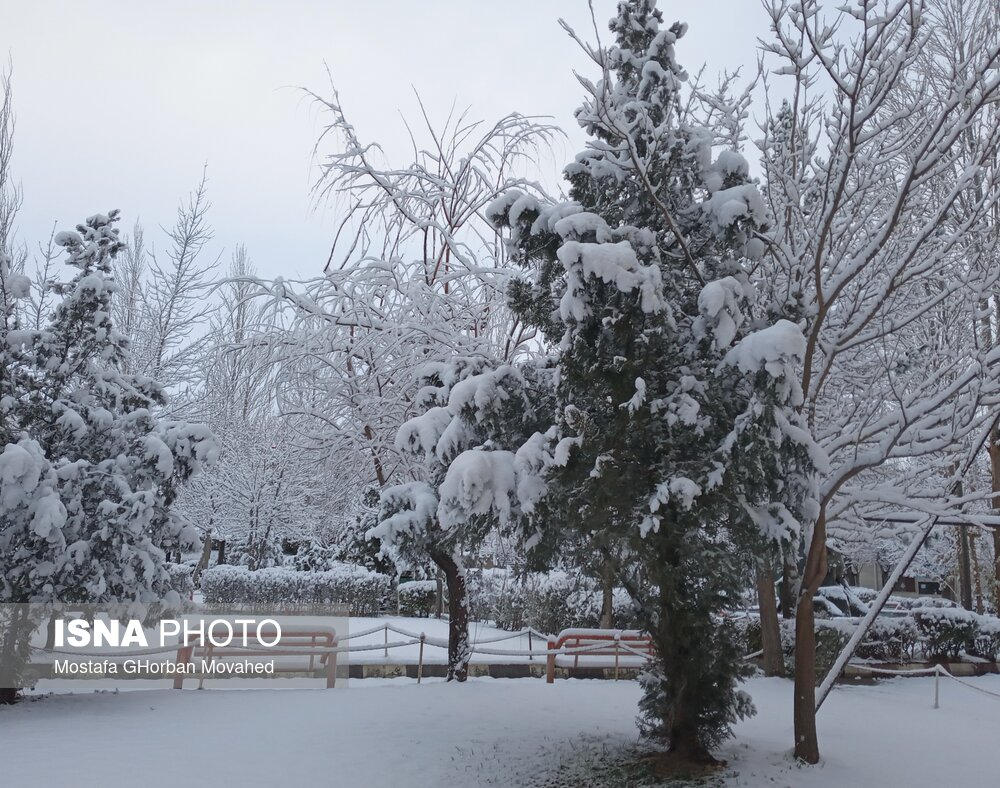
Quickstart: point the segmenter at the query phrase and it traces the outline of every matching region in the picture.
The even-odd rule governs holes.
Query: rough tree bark
[[[466,579],[464,570],[451,554],[435,550],[431,555],[432,560],[444,573],[448,596],[449,622],[448,657],[447,680],[463,682],[468,678],[468,664],[471,657],[468,634],[468,609]]]
[[[990,434],[988,449],[991,471],[992,490],[995,494],[992,500],[992,507],[1000,512],[1000,430],[995,425]],[[993,574],[994,582],[993,596],[995,605],[1000,610],[1000,529],[992,529],[992,537],[994,552]]]
[[[192,576],[192,580],[197,588],[201,575],[208,567],[211,556],[213,540],[211,529],[204,537],[202,554]]]
[[[757,561],[756,574],[756,584],[761,630],[761,640],[763,652],[763,667],[765,675],[784,677],[785,673],[775,592],[775,584],[771,562],[765,558]]]
[[[791,619],[795,617],[796,591],[798,576],[798,568],[794,553],[789,550],[784,552],[782,556],[782,576],[779,590],[782,618]]]
[[[800,594],[797,603],[795,625],[794,729],[795,745],[795,757],[810,764],[818,763],[819,755],[815,709],[816,665],[815,619],[813,605],[813,597],[826,576],[827,568],[826,528],[825,511],[821,510],[810,541]]]
[[[615,577],[613,569],[610,565],[605,565],[601,573],[602,593],[602,606],[599,625],[600,629],[610,629],[614,627],[613,595],[615,583]]]

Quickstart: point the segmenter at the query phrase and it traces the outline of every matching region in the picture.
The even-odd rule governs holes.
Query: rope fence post
[[[532,631],[529,627],[528,632],[528,651],[530,652],[533,651],[532,640]],[[533,660],[533,656],[529,653],[528,660],[531,661]]]
[[[940,670],[940,666],[936,665],[934,673],[934,702],[933,709],[939,709],[939,688]]]
[[[384,658],[387,659],[388,657],[388,623],[383,627],[384,637]]]
[[[420,684],[422,677],[423,660],[425,637],[425,633],[422,632],[420,635],[419,654],[417,676],[417,683]]]
[[[619,680],[619,651],[620,637],[616,632],[614,641],[615,645],[615,651],[614,658],[615,656],[614,673],[614,680],[617,681]]]

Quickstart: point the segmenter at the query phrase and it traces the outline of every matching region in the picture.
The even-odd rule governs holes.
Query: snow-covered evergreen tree
[[[66,263],[76,270],[72,280],[55,287],[61,299],[48,326],[34,332],[3,326],[4,384],[2,403],[4,446],[0,458],[0,600],[11,602],[91,602],[138,603],[175,602],[165,565],[168,552],[189,548],[197,534],[182,525],[171,509],[180,485],[216,454],[215,441],[202,425],[159,421],[153,409],[164,400],[159,385],[151,379],[123,373],[120,367],[127,343],[111,322],[111,301],[115,288],[111,264],[120,247],[114,213],[93,216],[73,231],[58,234],[56,241],[67,253]]]
[[[713,155],[718,140],[712,126],[700,121],[683,91],[685,75],[673,52],[685,26],[665,27],[654,0],[627,0],[610,24],[617,44],[605,50],[587,49],[604,74],[596,85],[581,79],[589,95],[576,116],[592,140],[566,171],[573,201],[551,206],[514,192],[491,205],[490,216],[511,229],[511,243],[532,275],[512,288],[513,306],[559,347],[555,432],[544,477],[548,490],[533,512],[551,528],[560,522],[586,536],[588,552],[601,552],[634,600],[657,649],[654,666],[645,676],[641,708],[648,733],[665,740],[681,758],[700,761],[753,706],[736,685],[744,670],[733,633],[718,617],[742,591],[740,552],[791,539],[814,509],[813,443],[794,410],[801,400],[794,365],[805,349],[800,327],[785,319],[769,325],[756,314],[754,289],[742,263],[763,253],[768,216],[743,156],[730,148]]]

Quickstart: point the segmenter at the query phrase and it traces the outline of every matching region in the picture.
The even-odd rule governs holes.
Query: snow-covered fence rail
[[[618,679],[622,651],[627,656],[639,656],[645,661],[652,657],[652,640],[649,635],[636,630],[569,629],[561,632],[556,638],[548,640],[546,679],[547,683],[554,683],[557,656],[573,651],[574,657],[574,667],[578,667],[580,654],[596,657],[613,657],[614,663],[615,679]]]

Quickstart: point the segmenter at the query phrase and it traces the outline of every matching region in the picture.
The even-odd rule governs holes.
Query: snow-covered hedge
[[[493,621],[497,627],[512,631],[530,627],[542,632],[555,633],[567,628],[599,626],[602,603],[602,594],[599,584],[591,578],[560,571],[519,573],[505,569],[471,570],[468,575],[468,583],[471,615],[474,619]],[[619,628],[633,628],[636,623],[634,611],[627,595],[622,589],[615,589],[613,599],[614,625]]]
[[[886,662],[904,662],[914,657],[914,650],[918,642],[919,634],[916,624],[911,617],[901,617],[897,618],[877,618],[859,646],[855,655],[860,658]]]
[[[268,568],[252,571],[244,567],[225,565],[213,567],[202,574],[201,585],[205,603],[223,605],[248,605],[256,607],[291,605],[339,604],[349,605],[351,615],[366,616],[378,615],[387,605],[392,593],[393,583],[390,577],[354,565],[340,564],[327,571],[319,572],[302,572],[284,568]]]
[[[910,610],[910,613],[922,640],[927,659],[954,659],[980,635],[981,617],[962,608],[950,607],[921,607]]]
[[[855,658],[883,662],[906,662],[912,660],[950,660],[959,658],[963,652],[985,659],[996,660],[1000,655],[1000,619],[967,611],[944,600],[936,600],[932,606],[921,606],[905,611],[905,615],[877,618],[856,651]],[[859,623],[858,618],[816,618],[818,678],[822,678]],[[755,653],[761,649],[760,623],[758,618],[749,616],[735,621],[742,638],[745,654]],[[794,620],[781,620],[782,643],[786,664],[790,669],[794,651]]]
[[[429,617],[435,614],[437,610],[437,601],[438,585],[436,580],[401,582],[398,587],[399,614],[403,616],[424,617]]]

